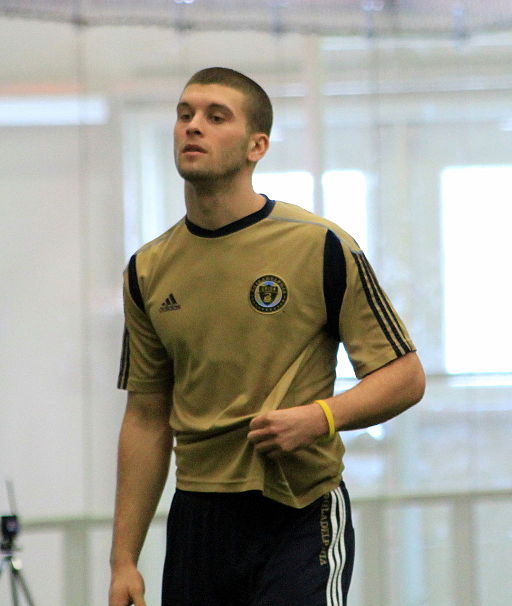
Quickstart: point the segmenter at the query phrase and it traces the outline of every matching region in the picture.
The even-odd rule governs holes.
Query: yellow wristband
[[[315,403],[319,404],[324,414],[327,421],[329,430],[327,435],[323,436],[320,440],[322,442],[329,442],[333,440],[336,433],[336,429],[333,415],[331,410],[328,404],[323,400],[315,400]]]

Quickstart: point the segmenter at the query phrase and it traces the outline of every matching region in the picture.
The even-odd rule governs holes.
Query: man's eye
[[[211,120],[215,123],[220,123],[224,121],[224,116],[215,114],[211,116]]]
[[[190,120],[192,114],[183,112],[183,113],[178,114],[178,119],[182,121],[186,121]]]

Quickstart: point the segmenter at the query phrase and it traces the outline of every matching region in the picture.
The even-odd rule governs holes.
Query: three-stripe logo
[[[177,302],[173,294],[171,293],[170,293],[160,306],[159,311],[162,312],[179,310],[181,307]]]

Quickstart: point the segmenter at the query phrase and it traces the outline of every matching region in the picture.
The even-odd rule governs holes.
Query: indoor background
[[[429,376],[424,402],[388,424],[343,435],[348,450],[346,480],[353,499],[358,552],[349,606],[509,606],[512,600],[512,324],[510,320],[512,241],[512,2],[488,0],[152,0],[0,1],[0,337],[0,513],[16,510],[23,525],[17,541],[35,606],[93,606],[106,604],[109,578],[108,560],[115,484],[116,442],[126,396],[115,389],[123,326],[120,277],[130,253],[184,215],[182,184],[173,167],[171,135],[176,101],[187,78],[199,68],[220,64],[248,73],[268,90],[276,108],[271,150],[258,168],[254,183],[259,192],[302,205],[338,222],[363,245],[381,281],[409,327]],[[149,606],[158,604],[166,514],[174,486],[171,476],[141,558]],[[5,568],[0,579],[0,604],[10,604],[9,575]],[[338,390],[354,382],[341,354]]]

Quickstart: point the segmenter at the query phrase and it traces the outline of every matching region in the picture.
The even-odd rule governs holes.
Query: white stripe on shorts
[[[331,538],[328,550],[328,560],[330,569],[326,593],[326,602],[327,606],[343,606],[342,577],[343,572],[346,561],[345,530],[346,520],[346,504],[340,487],[330,492],[331,498],[330,520],[331,524]]]

